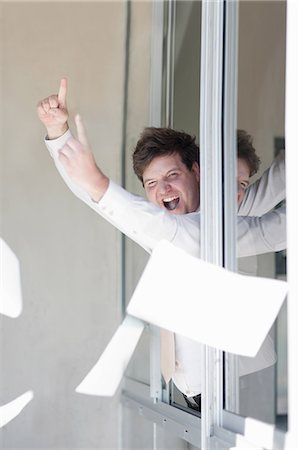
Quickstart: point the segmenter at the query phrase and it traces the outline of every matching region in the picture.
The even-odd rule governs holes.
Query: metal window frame
[[[172,406],[159,400],[153,403],[153,399],[150,396],[150,386],[143,384],[132,379],[126,378],[123,388],[122,397],[122,401],[123,405],[135,410],[140,415],[151,421],[155,424],[172,433],[178,437],[197,447],[200,447],[200,430],[201,426],[200,422],[200,418],[178,408]]]
[[[237,199],[237,192],[235,178],[237,171],[237,147],[236,140],[237,118],[238,54],[238,28],[239,8],[238,2],[227,2],[225,15],[224,52],[224,59],[225,61],[223,87],[224,85],[223,104],[223,149],[224,185],[224,209],[223,213],[224,217],[224,259],[223,264],[226,269],[233,271],[237,271],[237,253],[236,249],[237,237],[237,203],[230,199]],[[239,401],[239,382],[237,356],[230,354],[224,354],[225,372],[225,405],[226,409],[237,412]],[[219,418],[218,424],[221,423],[222,418]]]
[[[200,103],[200,122],[199,126],[200,146],[200,166],[201,180],[200,197],[201,219],[201,258],[217,265],[223,265],[223,209],[222,186],[223,180],[222,163],[223,159],[222,136],[223,76],[223,34],[224,4],[221,0],[212,2],[202,1],[202,25],[201,58]],[[214,423],[219,421],[220,415],[220,406],[219,402],[222,397],[222,352],[202,345],[201,364],[202,407],[201,450],[209,448],[211,444],[210,440]]]
[[[207,261],[225,267],[230,270],[236,271],[236,228],[237,204],[231,200],[236,198],[236,140],[237,118],[237,63],[238,41],[238,2],[226,1],[218,1],[214,2],[204,1],[203,5],[201,71],[201,103],[200,114],[201,158],[200,162],[201,170],[201,257]],[[202,382],[204,387],[203,392],[202,426],[201,449],[210,448],[215,427],[220,429],[223,423],[224,399],[223,384],[223,352],[203,346]],[[236,357],[232,355],[225,355],[226,381],[226,404],[235,407],[238,403],[238,378]]]

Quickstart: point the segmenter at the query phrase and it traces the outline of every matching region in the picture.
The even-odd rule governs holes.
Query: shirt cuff
[[[44,140],[45,144],[49,151],[52,157],[66,144],[69,139],[73,137],[71,131],[68,129],[63,135],[56,139],[49,139],[47,135]]]

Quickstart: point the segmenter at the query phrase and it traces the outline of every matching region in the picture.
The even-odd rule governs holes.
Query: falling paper
[[[275,350],[275,346],[273,341],[270,335],[268,334],[265,340],[257,353],[255,357],[251,357],[241,356],[238,359],[238,374],[240,377],[263,369],[271,366],[276,363],[277,358]]]
[[[19,261],[13,252],[1,237],[0,240],[0,313],[13,318],[17,317],[21,314],[22,308],[22,301],[21,288]]]
[[[13,318],[18,317],[22,311],[22,300],[19,263],[17,258],[13,252],[1,237],[0,239],[0,313]],[[8,403],[4,405],[0,406],[0,429],[16,417],[17,417],[24,408],[33,398],[33,391],[27,391],[27,392]]]
[[[127,316],[118,328],[99,360],[76,389],[76,392],[90,395],[109,396],[114,395],[121,381],[127,366],[133,354],[145,326],[143,322],[132,317]]]
[[[166,241],[161,241],[154,250],[127,308],[128,313],[145,321],[187,337],[206,345],[229,352],[247,356],[255,356],[271,327],[287,294],[287,283],[282,281],[240,275],[226,270],[193,257]]]
[[[32,400],[33,396],[33,392],[31,391],[27,391],[27,392],[8,403],[6,405],[0,406],[0,428],[4,426],[12,420],[19,415],[19,414],[30,401]]]

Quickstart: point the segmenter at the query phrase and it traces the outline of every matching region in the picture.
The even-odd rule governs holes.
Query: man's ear
[[[194,162],[192,166],[192,171],[194,171],[196,175],[198,182],[200,181],[200,168],[198,163],[196,162]]]

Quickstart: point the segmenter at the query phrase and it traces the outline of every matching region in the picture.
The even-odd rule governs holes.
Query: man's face
[[[243,199],[245,195],[245,192],[249,185],[250,171],[250,169],[246,161],[243,159],[238,158],[237,163],[237,196],[238,206],[239,206]]]
[[[181,160],[181,157],[176,153],[170,155],[157,157],[145,168],[143,175],[143,181],[146,194],[148,198],[151,202],[173,214],[185,214],[198,210],[200,197],[199,192],[199,183],[200,177],[198,164],[194,163],[190,171]]]

